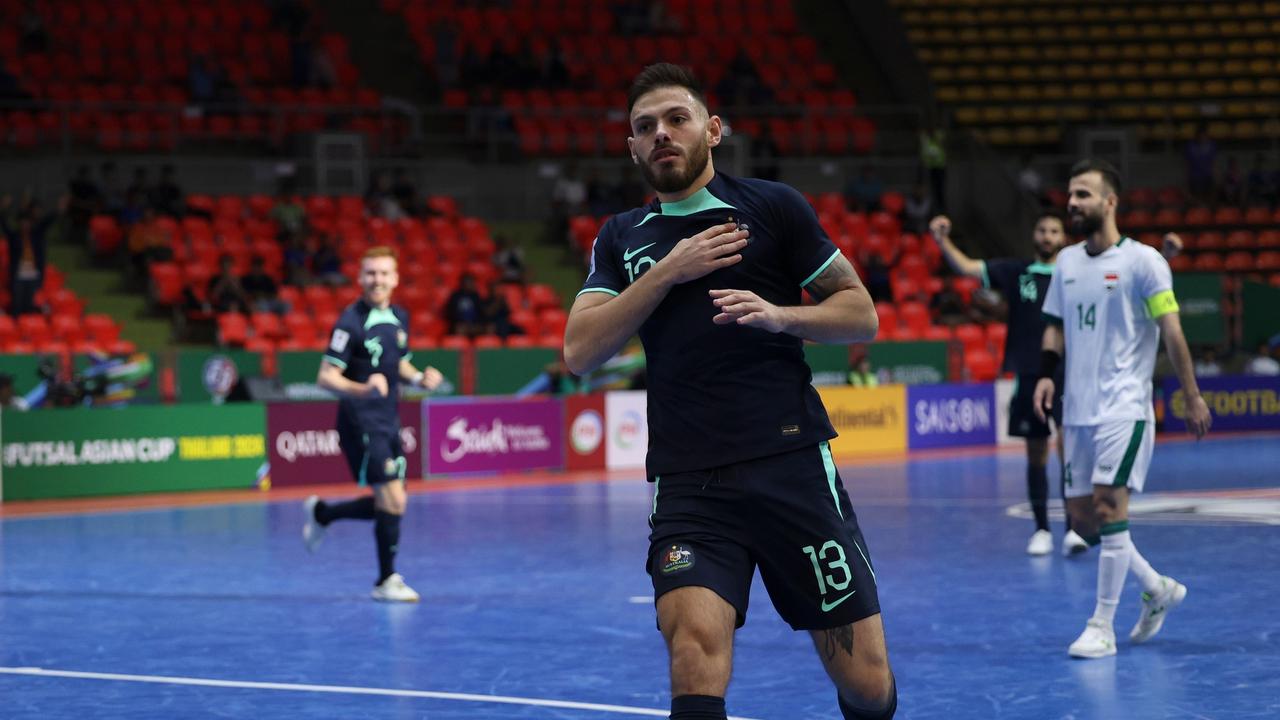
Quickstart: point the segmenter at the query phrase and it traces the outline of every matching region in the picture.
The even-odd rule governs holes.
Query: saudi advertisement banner
[[[430,400],[426,404],[425,420],[427,443],[424,451],[428,475],[513,471],[536,469],[559,469],[563,467],[563,410],[561,402],[555,399],[501,399]]]
[[[219,406],[193,405],[55,409],[24,413],[4,413],[0,450],[4,500],[14,500],[224,488],[254,488],[266,459],[264,438],[265,410],[260,403],[238,403]]]

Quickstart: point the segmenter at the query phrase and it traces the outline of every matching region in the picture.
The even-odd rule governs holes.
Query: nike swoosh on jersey
[[[623,256],[624,261],[628,261],[637,254],[656,244],[657,243],[652,243],[633,250],[628,250],[624,251]]]
[[[825,600],[821,603],[821,608],[822,612],[829,612],[856,593],[856,589],[841,597],[833,602],[829,602]]]

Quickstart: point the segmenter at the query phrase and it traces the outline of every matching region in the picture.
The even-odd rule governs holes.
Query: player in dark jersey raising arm
[[[406,464],[401,447],[397,406],[401,381],[434,390],[444,379],[432,366],[420,372],[409,362],[407,312],[390,301],[398,282],[397,263],[392,249],[383,246],[370,248],[362,257],[359,280],[364,295],[343,310],[333,331],[317,377],[318,385],[340,395],[337,423],[340,446],[356,482],[372,487],[372,494],[344,502],[329,504],[313,495],[306,500],[303,537],[308,550],[315,551],[331,521],[347,519],[373,520],[380,574],[371,594],[376,601],[418,602],[419,596],[394,569],[400,534],[400,522],[406,507],[404,477]]]
[[[930,221],[929,230],[951,268],[959,274],[982,279],[984,287],[997,290],[1004,296],[1008,305],[1008,325],[1002,369],[1016,376],[1014,393],[1010,403],[1008,432],[1012,436],[1025,438],[1027,459],[1027,489],[1036,529],[1025,549],[1029,555],[1046,555],[1054,548],[1047,512],[1050,425],[1037,419],[1031,402],[1040,366],[1040,345],[1045,323],[1041,315],[1041,305],[1052,274],[1053,264],[1065,241],[1064,224],[1059,215],[1044,211],[1037,220],[1033,234],[1035,260],[1008,258],[985,260],[972,259],[956,247],[951,238],[951,220],[941,214]],[[1089,545],[1071,529],[1069,515],[1063,541],[1063,553],[1068,555],[1086,551]],[[1061,382],[1059,378],[1059,394],[1054,404],[1053,419],[1061,427]],[[1060,433],[1057,443],[1060,460],[1062,453]],[[1063,481],[1060,477],[1059,492],[1063,492]]]
[[[654,585],[658,624],[669,650],[673,720],[726,718],[724,698],[731,675],[734,631],[745,622],[750,586],[757,565],[776,610],[794,629],[809,631],[836,690],[844,718],[891,718],[896,710],[896,688],[888,661],[874,573],[866,546],[827,445],[834,433],[804,360],[802,339],[838,343],[872,340],[879,325],[871,299],[851,266],[826,236],[800,192],[780,183],[732,177],[715,172],[709,150],[721,142],[721,118],[710,115],[696,80],[685,68],[665,63],[644,68],[629,91],[630,154],[658,196],[650,205],[614,216],[604,225],[594,244],[590,274],[572,308],[565,336],[565,362],[578,375],[602,365],[638,331],[646,353],[650,439],[646,470],[655,487],[647,568]],[[810,292],[818,304],[801,307],[802,291]]]

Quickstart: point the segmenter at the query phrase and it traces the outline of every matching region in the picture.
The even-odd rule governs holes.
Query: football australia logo
[[[668,575],[687,570],[695,565],[694,553],[683,545],[671,545],[665,552],[662,557],[663,564],[661,570],[662,574]]]

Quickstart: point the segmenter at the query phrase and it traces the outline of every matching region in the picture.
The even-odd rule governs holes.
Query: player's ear
[[[723,136],[723,127],[721,118],[717,115],[713,115],[708,118],[707,127],[707,142],[709,147],[715,147],[719,145]]]
[[[635,139],[632,137],[627,137],[626,141],[627,141],[628,150],[631,156],[632,162],[639,165],[639,159],[635,147]]]

